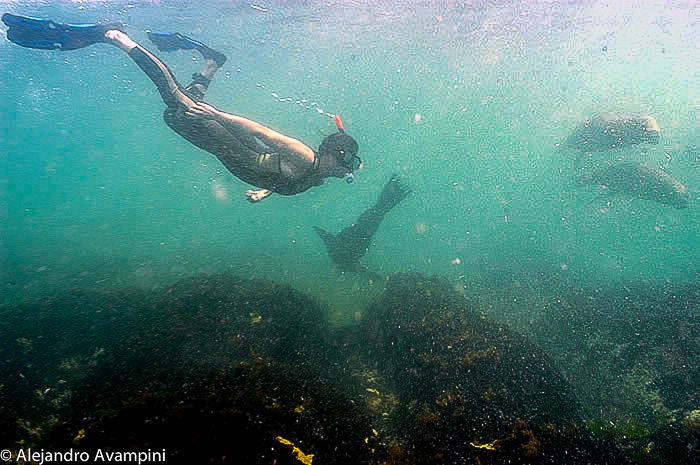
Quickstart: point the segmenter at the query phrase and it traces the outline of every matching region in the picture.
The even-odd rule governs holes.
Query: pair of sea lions
[[[580,123],[561,146],[578,152],[575,164],[579,165],[584,155],[599,152],[618,149],[628,146],[642,144],[658,144],[660,139],[660,128],[658,123],[652,116],[610,113],[597,115]],[[651,167],[645,163],[635,162],[618,162],[593,172],[593,174],[582,179],[583,182],[599,184],[607,196],[625,196],[653,201],[679,208],[687,208],[689,203],[689,195],[684,185],[664,171]]]

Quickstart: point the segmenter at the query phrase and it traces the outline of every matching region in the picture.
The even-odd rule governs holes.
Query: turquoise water
[[[69,287],[158,286],[201,272],[231,271],[288,282],[330,301],[342,313],[363,299],[365,281],[336,271],[311,225],[338,232],[370,205],[391,173],[400,172],[415,194],[387,216],[363,262],[378,272],[416,271],[478,286],[507,271],[509,281],[558,279],[574,286],[637,281],[685,283],[697,281],[700,268],[697,201],[700,178],[697,162],[683,151],[698,140],[699,87],[698,10],[694,2],[539,2],[278,2],[3,2],[1,10],[71,22],[124,21],[132,38],[153,50],[144,31],[181,31],[225,53],[230,58],[211,86],[205,100],[222,109],[254,119],[314,146],[335,127],[329,117],[272,96],[315,101],[327,112],[341,114],[348,132],[358,139],[364,166],[353,186],[336,179],[296,197],[274,196],[255,206],[243,200],[247,185],[230,175],[216,159],[172,133],[161,118],[163,106],[152,84],[122,52],[105,44],[65,53],[23,49],[4,40],[0,44],[3,142],[0,176],[3,207],[2,297],[6,301],[57,293]],[[573,181],[573,154],[555,148],[580,120],[599,111],[629,111],[654,115],[663,130],[661,144],[627,150],[623,156],[662,166],[689,187],[691,207],[680,211],[653,202],[615,200],[610,208]],[[199,68],[196,55],[182,52],[160,54],[183,83]]]

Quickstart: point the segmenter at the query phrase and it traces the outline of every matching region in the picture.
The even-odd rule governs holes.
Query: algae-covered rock
[[[700,286],[693,284],[680,285],[672,284],[657,285],[641,282],[606,288],[585,288],[558,294],[545,303],[542,319],[535,327],[535,337],[539,344],[551,352],[565,372],[588,411],[616,424],[631,420],[640,422],[650,429],[664,426],[675,416],[674,411],[695,409],[700,395],[700,353],[697,342],[700,338]]]
[[[54,450],[167,450],[167,463],[294,463],[299,454],[315,455],[320,463],[367,463],[370,452],[364,441],[370,428],[366,419],[343,390],[348,381],[340,367],[342,360],[332,347],[324,310],[316,301],[286,285],[225,275],[188,278],[172,286],[148,293],[136,290],[74,292],[64,296],[0,309],[0,368],[5,377],[0,394],[2,434],[9,444],[19,441]]]
[[[38,450],[167,450],[166,463],[217,463],[432,464],[436,463],[529,464],[630,463],[624,452],[626,444],[616,437],[594,436],[584,427],[576,396],[540,349],[509,329],[472,310],[466,299],[444,280],[412,274],[395,275],[386,284],[386,292],[367,308],[358,327],[329,328],[324,309],[313,299],[287,286],[223,274],[190,278],[160,290],[78,291],[28,304],[0,307],[0,434],[10,445],[19,441]],[[694,443],[696,432],[677,422],[649,437],[648,458],[676,457],[676,446]]]
[[[693,432],[700,432],[700,409],[696,409],[686,413],[682,420],[682,424],[688,431]]]
[[[378,372],[390,381],[392,390],[399,399],[399,404],[392,416],[396,434],[405,438],[426,462],[453,463],[476,457],[490,448],[497,449],[493,442],[499,439],[502,447],[507,436],[517,437],[517,456],[553,455],[553,450],[542,451],[543,446],[525,425],[540,428],[548,424],[564,425],[581,419],[579,405],[568,384],[540,349],[509,329],[472,310],[462,295],[458,294],[450,284],[440,278],[425,278],[416,274],[400,274],[392,277],[386,285],[386,292],[371,305],[362,324],[361,341],[366,357],[375,361]],[[518,433],[509,434],[516,424]]]
[[[414,274],[400,274],[391,278],[387,285],[386,293],[371,306],[363,323],[363,332],[368,353],[377,361],[381,371],[389,373],[396,391],[405,401],[418,403],[418,412],[428,409],[440,412],[447,410],[468,420],[488,417],[507,421],[517,418],[545,423],[564,423],[580,419],[578,404],[568,384],[539,348],[511,330],[470,309],[466,300],[445,281],[438,278],[427,278]]]

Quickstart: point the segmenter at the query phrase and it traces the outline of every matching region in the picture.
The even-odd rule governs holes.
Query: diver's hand
[[[265,189],[259,190],[250,190],[246,191],[245,195],[246,195],[248,201],[252,203],[256,203],[266,198],[272,194],[272,191]]]
[[[218,117],[220,112],[212,106],[203,102],[196,102],[194,106],[189,108],[185,111],[185,115],[189,117],[203,117],[209,119],[214,119]]]

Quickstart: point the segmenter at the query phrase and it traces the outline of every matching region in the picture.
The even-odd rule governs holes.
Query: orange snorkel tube
[[[333,118],[334,118],[335,123],[339,133],[344,133],[344,127],[341,119],[339,115],[335,114]]]

